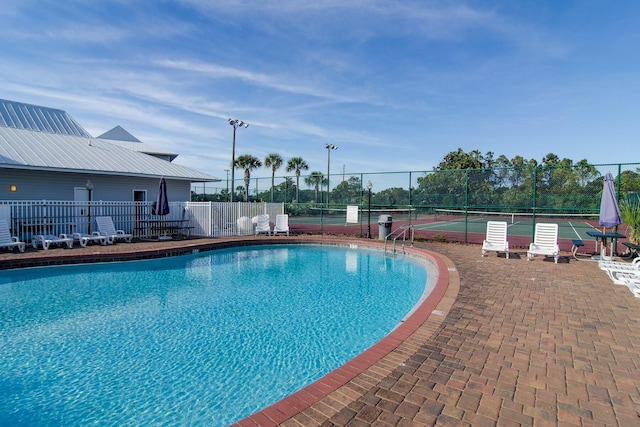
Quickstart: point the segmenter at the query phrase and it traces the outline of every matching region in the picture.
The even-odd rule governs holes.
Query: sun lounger
[[[600,269],[604,270],[615,284],[627,284],[622,278],[623,275],[631,274],[640,275],[640,258],[636,258],[631,262],[607,261],[602,259],[598,264]]]
[[[622,272],[616,274],[616,280],[614,283],[627,286],[632,293],[636,297],[640,297],[640,270],[636,270],[638,271]]]
[[[20,252],[24,252],[26,246],[25,242],[21,242],[17,237],[11,236],[8,224],[6,220],[0,220],[0,247],[12,250],[17,247]]]
[[[100,235],[105,236],[108,244],[114,244],[119,240],[123,240],[128,243],[131,243],[134,235],[126,233],[122,230],[116,230],[112,218],[108,216],[103,216],[101,217],[96,217],[96,222]]]
[[[69,237],[65,234],[60,234],[59,236],[53,235],[37,235],[33,237],[32,244],[33,248],[37,248],[40,247],[44,250],[48,250],[52,244],[59,246],[65,245],[69,248],[72,248],[74,239]]]
[[[90,234],[76,232],[71,235],[75,242],[79,243],[81,247],[86,247],[90,243],[98,243],[101,245],[106,245],[108,240],[106,236],[99,235],[99,232],[94,232]]]

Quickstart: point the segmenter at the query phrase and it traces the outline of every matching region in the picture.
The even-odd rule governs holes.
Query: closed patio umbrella
[[[606,228],[613,228],[623,223],[620,211],[618,206],[612,173],[608,172],[605,176],[600,208],[599,219],[599,225],[603,227],[603,234],[606,234]]]
[[[166,182],[164,177],[161,177],[158,192],[156,203],[153,213],[154,215],[163,216],[163,217],[169,214],[170,210],[169,205],[167,194]],[[160,240],[167,240],[171,239],[171,236],[168,236],[166,230],[165,226],[164,219],[160,226],[164,231],[164,235],[159,237]]]

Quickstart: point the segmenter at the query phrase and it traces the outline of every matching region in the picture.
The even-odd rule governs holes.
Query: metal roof
[[[104,139],[110,142],[131,150],[140,152],[158,157],[167,159],[171,161],[178,157],[177,153],[170,152],[158,147],[142,142],[130,133],[120,126],[117,126],[112,129],[97,137],[99,139]]]
[[[99,173],[113,175],[156,177],[164,176],[168,179],[187,180],[193,182],[217,182],[219,178],[139,152],[130,150],[103,139],[41,132],[0,126],[0,168],[8,168],[88,173]]]
[[[4,127],[50,133],[64,135],[70,135],[91,138],[91,135],[74,120],[69,114],[62,110],[11,101],[0,99],[0,126]]]
[[[122,141],[137,142],[142,142],[134,136],[119,125],[97,137],[98,138],[112,140]]]

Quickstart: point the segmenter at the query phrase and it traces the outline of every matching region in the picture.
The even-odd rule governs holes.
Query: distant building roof
[[[104,139],[112,140],[123,141],[135,142],[140,143],[141,141],[135,137],[119,125],[108,131],[97,137],[97,138]]]
[[[0,168],[89,173],[111,175],[154,177],[164,176],[168,179],[185,180],[193,182],[217,182],[221,179],[171,162],[163,157],[175,158],[176,154],[166,152],[150,145],[129,140],[122,141],[94,138],[87,132],[69,115],[65,111],[10,101],[0,99]],[[120,127],[121,131],[112,132],[138,141],[130,134]],[[137,149],[128,148],[133,144]]]
[[[177,153],[170,152],[150,144],[144,143],[120,126],[117,126],[112,129],[97,137],[99,139],[104,139],[125,148],[154,156],[170,162],[179,156]]]
[[[91,138],[91,135],[74,120],[69,114],[62,110],[11,101],[0,99],[0,126],[11,128],[20,129],[64,135],[70,135]]]

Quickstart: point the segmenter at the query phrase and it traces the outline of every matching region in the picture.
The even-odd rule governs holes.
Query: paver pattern
[[[410,337],[388,355],[341,387],[309,406],[301,403],[300,411],[280,424],[286,426],[547,426],[640,426],[640,302],[625,287],[614,285],[595,262],[574,260],[565,253],[558,264],[537,258],[527,262],[525,251],[513,251],[510,260],[492,253],[482,259],[480,245],[418,243],[422,247],[445,256],[454,281],[438,309],[441,313],[433,315]],[[24,257],[58,259],[71,256],[89,259],[110,253],[146,251],[201,244],[202,240],[120,244],[114,246],[48,250],[21,254],[0,253],[0,264]],[[242,421],[241,425],[276,425],[265,410],[257,417]]]

